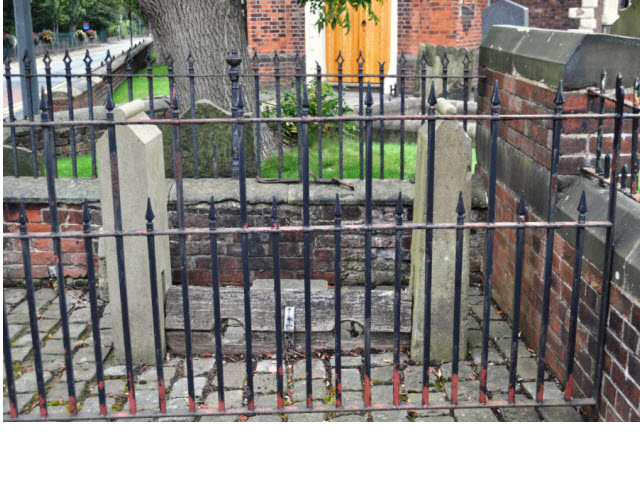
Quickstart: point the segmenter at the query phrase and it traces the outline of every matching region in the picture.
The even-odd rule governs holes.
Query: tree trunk
[[[159,60],[164,62],[169,54],[174,58],[174,73],[183,74],[188,73],[187,58],[190,51],[195,59],[195,74],[228,74],[229,68],[226,59],[235,47],[242,59],[240,69],[242,73],[250,73],[246,25],[240,0],[204,0],[184,2],[178,2],[170,0],[140,0],[139,4],[153,34],[154,44]],[[222,77],[195,78],[195,99],[208,99],[218,106],[231,111],[231,90],[229,76]],[[176,84],[182,111],[189,106],[189,84],[187,78],[178,78]],[[253,82],[248,79],[241,79],[245,101],[245,112],[254,112],[254,105],[249,99],[254,95]]]
[[[221,108],[231,112],[231,83],[228,76],[229,66],[225,60],[235,48],[242,59],[240,73],[251,73],[250,57],[248,50],[248,40],[244,8],[240,0],[203,0],[193,1],[153,0],[139,0],[139,4],[153,35],[154,45],[159,61],[164,62],[170,53],[174,61],[174,71],[176,75],[188,73],[187,56],[191,53],[195,61],[195,74],[224,74],[220,77],[196,77],[194,82],[195,100],[208,99]],[[255,91],[253,78],[240,78],[245,107],[245,116],[253,116],[255,111]],[[181,113],[190,108],[189,78],[176,78],[176,87]],[[263,155],[270,155],[275,149],[272,133],[264,123],[261,130]]]

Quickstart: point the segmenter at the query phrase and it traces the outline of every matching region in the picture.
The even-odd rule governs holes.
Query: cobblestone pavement
[[[247,421],[251,422],[286,421],[321,422],[407,421],[412,422],[584,421],[582,415],[574,407],[530,407],[532,408],[471,409],[415,411],[384,411],[353,413],[313,413],[280,415],[232,416],[205,416],[185,419],[191,421],[214,422]],[[58,302],[54,289],[38,289],[35,294],[46,384],[48,409],[51,414],[67,413],[68,401]],[[36,420],[39,415],[27,304],[24,289],[4,289],[4,301],[7,308],[19,412]],[[99,410],[90,319],[87,295],[80,290],[69,290],[67,294],[74,369],[79,415],[95,416]],[[477,400],[479,388],[479,365],[481,350],[481,325],[482,297],[477,289],[472,289],[469,299],[470,309],[467,358],[459,366],[459,402]],[[506,399],[508,380],[508,359],[511,331],[510,323],[492,306],[491,314],[488,383],[491,398]],[[110,329],[101,327],[101,334],[109,412],[128,410],[124,366],[114,364],[111,358],[112,344]],[[187,385],[184,358],[168,353],[164,363],[168,412],[187,411]],[[197,407],[217,408],[217,397],[215,359],[211,357],[193,358]],[[255,407],[276,407],[276,358],[254,358]],[[313,398],[315,406],[330,407],[335,402],[335,391],[328,380],[333,377],[334,356],[330,352],[313,359]],[[355,353],[343,353],[343,405],[363,404],[363,358]],[[372,354],[372,402],[392,403],[392,355],[389,351]],[[136,365],[136,399],[138,412],[149,412],[158,409],[155,365]],[[244,391],[245,365],[241,360],[227,359],[224,368],[226,406],[230,408],[246,406],[246,396]],[[536,358],[521,341],[518,356],[518,386],[516,398],[532,398],[535,392]],[[306,395],[304,358],[290,358],[287,362],[286,403],[303,406]],[[402,400],[419,403],[422,366],[411,361],[406,353],[401,353]],[[430,399],[435,402],[449,400],[451,364],[446,363],[433,368]],[[545,399],[561,399],[561,391],[550,376],[545,385]],[[3,414],[7,419],[9,409],[5,379],[3,386]],[[137,419],[148,421],[186,420],[169,416],[161,419]]]

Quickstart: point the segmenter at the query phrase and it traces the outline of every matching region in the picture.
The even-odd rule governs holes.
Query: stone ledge
[[[239,201],[239,186],[237,180],[227,179],[184,179],[184,197],[186,205],[208,203],[213,195],[217,203],[225,201]],[[339,193],[341,205],[363,205],[365,201],[365,182],[357,179],[344,179],[356,189],[352,191],[344,185],[318,184],[312,181],[310,185],[310,203],[316,205],[334,205],[335,195]],[[270,204],[274,195],[279,203],[287,203],[293,205],[302,205],[302,184],[278,184],[260,183],[255,179],[247,179],[247,200],[249,204],[265,203]],[[46,179],[27,177],[3,177],[3,199],[4,203],[18,203],[21,199],[28,203],[48,203]],[[99,184],[97,179],[82,178],[78,179],[60,178],[55,180],[57,197],[60,203],[81,204],[85,199],[90,202],[100,202]],[[405,207],[412,207],[414,197],[414,184],[406,180],[374,180],[373,185],[373,205],[396,205],[398,192],[401,190]],[[175,180],[167,178],[166,183],[168,204],[173,206],[176,202]]]
[[[612,281],[612,282],[640,301],[640,204],[622,194],[617,194]],[[557,221],[577,221],[578,214],[577,209],[582,192],[584,189],[588,211],[586,215],[587,221],[599,221],[608,219],[608,210],[609,188],[600,187],[598,180],[583,177],[575,180],[559,197],[557,207]],[[605,238],[606,230],[602,228],[585,229],[584,250],[584,257],[602,272],[605,253]],[[575,229],[559,229],[557,233],[575,248]]]
[[[625,86],[631,86],[635,77],[640,69],[640,57],[636,54],[640,46],[640,39],[613,35],[506,26],[494,26],[483,40],[480,49],[480,65],[504,73],[542,82],[553,88],[557,88],[561,80],[566,90],[580,89],[597,84],[602,68],[606,69],[612,78],[621,72]]]

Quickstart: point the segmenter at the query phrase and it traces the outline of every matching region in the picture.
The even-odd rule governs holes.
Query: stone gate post
[[[116,128],[119,182],[123,230],[146,230],[145,216],[148,196],[155,214],[154,229],[168,229],[167,197],[164,170],[162,134],[156,125],[123,125]],[[143,363],[155,363],[155,350],[152,317],[152,311],[147,242],[145,237],[124,237],[124,253],[133,361]],[[108,317],[112,324],[116,362],[124,362],[124,347],[115,237],[108,237],[99,245],[105,249],[100,256],[106,259],[106,275],[109,296]],[[103,224],[105,229],[114,230],[112,179],[110,167],[108,131],[97,141],[97,156]],[[169,240],[168,236],[157,236],[155,240],[157,275],[157,285],[163,354],[165,350],[164,327],[164,301],[171,282]],[[144,112],[144,104],[140,99],[120,106],[114,110],[115,121],[137,118],[148,118]]]

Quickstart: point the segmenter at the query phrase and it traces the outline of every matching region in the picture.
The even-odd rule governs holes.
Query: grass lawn
[[[148,79],[144,77],[134,77],[132,81],[133,99],[143,99],[148,98],[149,94],[148,85]],[[153,92],[154,96],[165,95],[169,95],[169,81],[168,77],[155,77],[153,80]],[[128,82],[125,81],[118,87],[114,93],[113,99],[115,104],[126,103],[129,101],[128,92]],[[153,74],[168,75],[168,65],[158,65],[153,67]],[[146,68],[140,70],[135,73],[142,74],[146,74]]]
[[[91,154],[76,156],[76,161],[78,177],[86,178],[84,177],[92,178],[92,171]],[[72,162],[71,157],[63,157],[57,159],[58,177],[62,178],[65,177],[73,177]]]
[[[339,170],[338,159],[339,153],[338,137],[328,136],[323,138],[323,178],[339,177]],[[344,172],[344,178],[359,178],[359,141],[352,136],[345,136],[343,146]],[[396,143],[385,143],[385,178],[399,178],[400,145]],[[297,148],[293,147],[284,151],[283,178],[297,178],[298,174],[297,163]],[[409,179],[415,177],[416,144],[405,144],[405,178]],[[78,172],[78,177],[92,177],[91,155],[78,155],[76,159]],[[277,153],[263,162],[263,178],[277,178],[278,160]],[[58,177],[72,177],[72,166],[71,157],[58,158]],[[373,143],[373,168],[374,178],[380,178],[379,171],[380,146],[378,142]],[[310,170],[317,174],[318,160],[317,142],[315,140],[310,149]],[[475,169],[476,158],[475,147],[472,151],[472,168]]]
[[[360,178],[360,144],[357,137],[345,134],[343,138],[343,168],[344,178]],[[339,139],[337,135],[325,136],[323,138],[322,152],[323,178],[339,177]],[[384,150],[385,178],[400,178],[400,143],[385,143]],[[283,159],[282,178],[298,178],[298,152],[295,146],[283,152]],[[405,178],[409,179],[415,176],[417,145],[407,143],[404,150],[405,168]],[[267,178],[277,178],[279,156],[277,152],[264,161],[262,167],[262,177]],[[309,164],[311,172],[318,173],[318,146],[316,138],[310,138]],[[373,178],[380,178],[380,142],[373,142]]]

